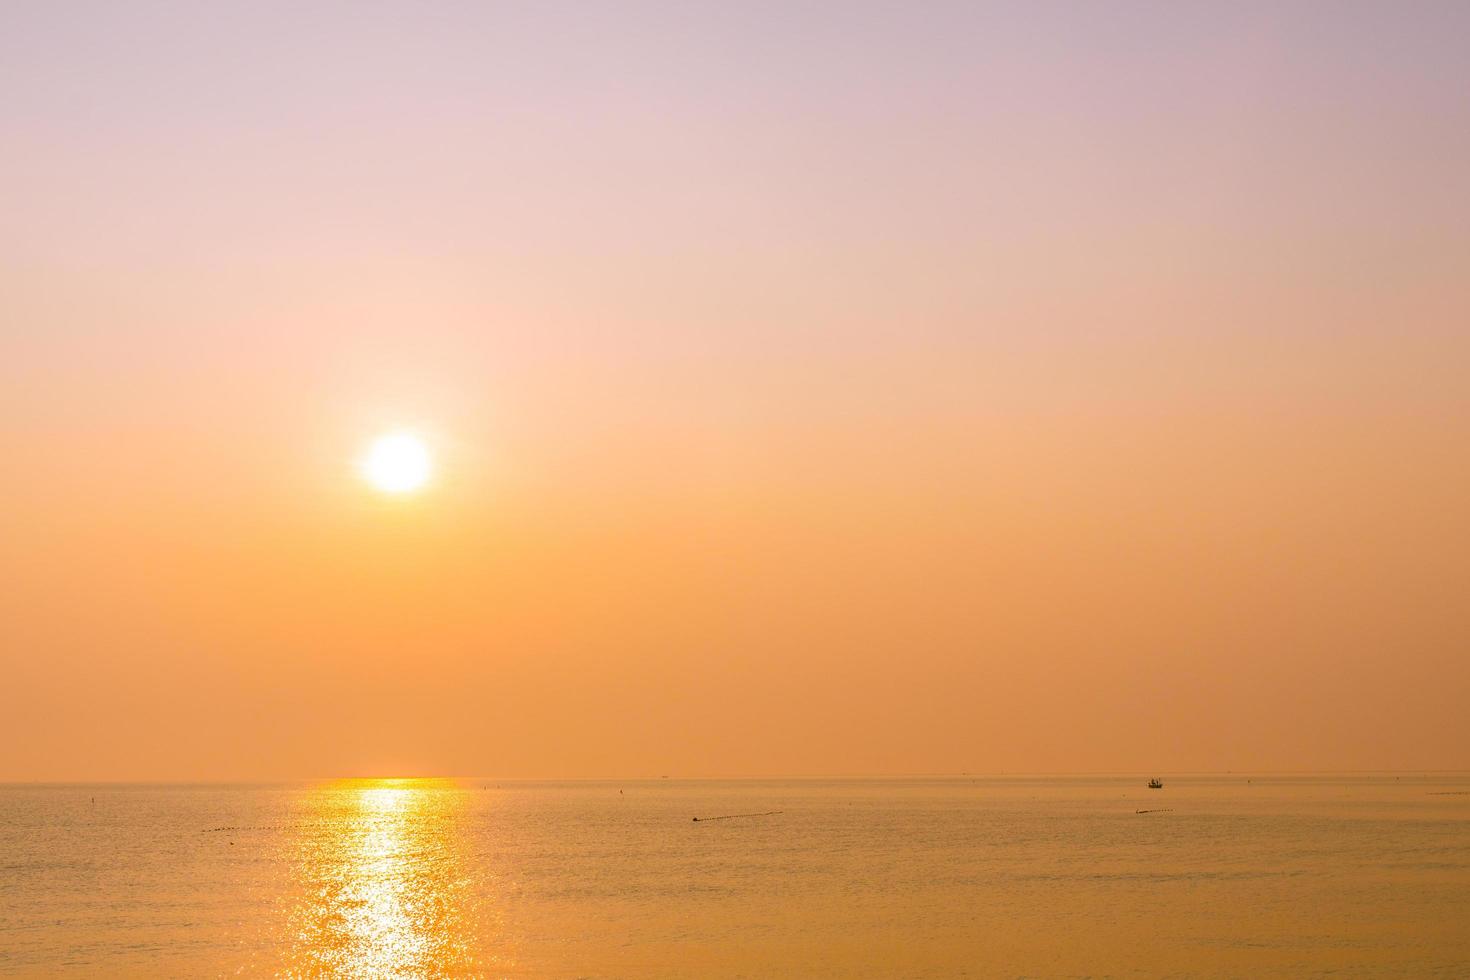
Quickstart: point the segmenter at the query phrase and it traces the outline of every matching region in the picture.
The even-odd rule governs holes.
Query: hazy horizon
[[[0,780],[240,780],[489,771],[511,778],[698,773],[1460,771],[1470,766],[1470,383],[1470,104],[1465,101],[1470,4],[852,4],[130,4],[15,2],[0,8],[0,411]],[[366,479],[360,461],[381,436],[405,431],[433,468]]]
[[[1338,770],[1235,770],[1159,771],[1139,768],[1126,770],[1002,772],[787,773],[540,776],[473,775],[436,773],[412,774],[360,774],[271,777],[237,780],[209,779],[96,779],[3,780],[1,786],[177,786],[256,786],[349,783],[391,784],[396,783],[575,783],[624,784],[670,782],[876,782],[979,780],[1045,780],[1160,776],[1172,778],[1219,777],[1282,779],[1293,777],[1421,775],[1425,777],[1468,774],[1469,769]]]

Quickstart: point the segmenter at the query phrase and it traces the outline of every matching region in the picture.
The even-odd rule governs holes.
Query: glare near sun
[[[412,433],[398,431],[382,435],[372,443],[361,462],[362,476],[376,489],[389,494],[405,494],[421,488],[429,479],[432,469],[430,453],[424,442]]]

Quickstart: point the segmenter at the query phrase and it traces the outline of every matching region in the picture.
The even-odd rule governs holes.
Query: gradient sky
[[[357,774],[585,776],[1470,766],[1470,4],[1020,4],[46,3],[0,9],[0,779],[240,779]],[[364,486],[352,464],[374,434],[400,425],[431,439],[440,472],[428,493],[389,501]]]

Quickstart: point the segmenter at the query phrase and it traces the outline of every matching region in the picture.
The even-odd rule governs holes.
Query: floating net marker
[[[701,818],[696,816],[692,818],[693,822],[705,822],[730,819],[774,815],[783,813],[783,811],[777,810],[755,813],[737,814],[709,817]]]

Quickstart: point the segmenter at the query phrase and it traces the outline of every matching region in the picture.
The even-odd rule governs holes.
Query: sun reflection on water
[[[288,976],[382,977],[387,976],[480,976],[490,968],[479,956],[481,929],[479,897],[462,855],[457,823],[465,813],[466,794],[450,780],[353,780],[333,784],[314,794],[310,808],[311,832],[304,835],[297,875],[301,898],[291,917]],[[502,956],[496,956],[496,967],[508,966]]]

